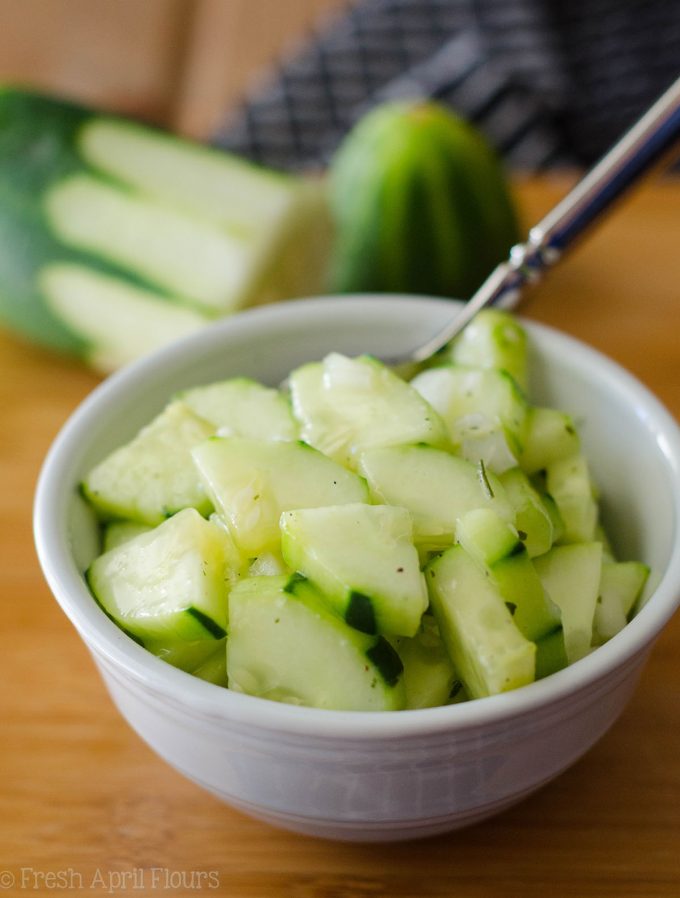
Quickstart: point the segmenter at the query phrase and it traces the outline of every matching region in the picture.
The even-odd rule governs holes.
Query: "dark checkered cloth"
[[[539,171],[557,165],[586,165],[592,163],[679,74],[680,70],[680,0],[404,0],[364,0],[319,33],[295,56],[284,61],[266,86],[255,91],[215,138],[215,143],[278,169],[303,170],[323,166],[349,127],[372,105],[390,98],[429,97],[445,102],[479,127],[512,167]]]

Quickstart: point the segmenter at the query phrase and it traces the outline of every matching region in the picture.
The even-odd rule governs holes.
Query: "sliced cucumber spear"
[[[3,87],[0,98],[0,318],[36,342],[81,355],[105,371],[205,325],[212,318],[255,303],[319,292],[324,285],[331,233],[322,182],[267,171],[234,156],[153,129],[29,91]]]

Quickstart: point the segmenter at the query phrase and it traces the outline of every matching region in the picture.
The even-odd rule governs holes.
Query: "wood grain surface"
[[[591,752],[564,775],[515,808],[474,828],[417,843],[389,846],[334,844],[283,832],[243,816],[191,784],[157,758],[124,723],[112,705],[82,643],[49,594],[35,558],[31,534],[31,501],[40,461],[62,422],[98,380],[78,365],[0,334],[0,503],[1,652],[0,725],[0,892],[10,895],[65,893],[71,895],[225,895],[231,898],[479,898],[676,898],[680,893],[680,615],[660,638],[633,701],[615,726]],[[677,416],[680,412],[680,182],[667,181],[647,187],[611,219],[532,295],[523,309],[527,317],[554,324],[607,352],[649,385]],[[531,181],[517,186],[529,222],[565,192],[565,181]]]

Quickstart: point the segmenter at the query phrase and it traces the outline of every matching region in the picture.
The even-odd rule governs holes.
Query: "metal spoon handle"
[[[544,270],[555,264],[572,242],[618,198],[642,176],[663,160],[680,139],[680,77],[583,178],[558,205],[530,230],[527,241],[512,248],[509,259],[495,269],[450,324],[412,354],[413,361],[423,361],[444,346],[464,328],[481,309],[491,305],[513,306],[519,301],[520,291],[525,284],[538,280]]]

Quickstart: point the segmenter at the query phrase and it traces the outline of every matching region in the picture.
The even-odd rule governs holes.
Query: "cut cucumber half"
[[[326,709],[366,711],[395,710],[404,707],[405,701],[401,662],[397,654],[383,637],[369,636],[349,626],[326,606],[315,589],[303,577],[252,577],[242,581],[230,595],[230,628],[227,653],[228,684],[233,690],[278,701]]]
[[[400,657],[404,667],[403,676],[407,709],[427,708],[465,700],[466,693],[457,677],[456,671],[445,647],[434,616],[426,613],[422,619],[419,629],[413,637],[394,637],[391,641]]]
[[[124,518],[151,525],[157,524],[184,508],[193,507],[206,516],[213,510],[189,451],[215,433],[213,426],[197,416],[182,402],[174,401],[129,443],[114,451],[88,474],[82,484],[84,494],[101,516],[111,518]]]
[[[493,508],[505,520],[513,522],[514,512],[497,477],[470,463],[449,453],[425,446],[404,446],[366,451],[360,456],[359,471],[367,479],[374,501],[407,508],[413,516],[415,542],[420,548],[437,550],[452,544],[455,540],[457,520],[469,511],[481,507]]]
[[[209,496],[228,525],[238,549],[243,556],[253,559],[264,552],[279,550],[280,544],[279,520],[283,512],[298,508],[310,508],[368,501],[367,485],[360,477],[342,467],[312,447],[302,442],[264,442],[238,437],[214,437],[193,450],[192,454]]]
[[[510,375],[500,370],[475,368],[458,365],[448,365],[423,371],[412,380],[412,385],[441,416],[447,427],[452,443],[461,456],[472,462],[483,461],[487,468],[497,473],[515,466],[524,443],[528,405],[520,389]]]
[[[411,636],[417,632],[422,615],[428,604],[427,592],[419,566],[418,554],[413,544],[413,528],[410,514],[406,509],[389,506],[373,506],[365,504],[346,504],[340,506],[321,508],[309,508],[283,512],[281,520],[283,558],[291,568],[302,573],[315,584],[332,607],[352,626],[364,632]]]
[[[219,645],[212,653],[194,669],[190,671],[193,675],[206,681],[226,688],[228,684],[227,678],[226,659],[226,638],[218,641]]]
[[[193,509],[185,509],[157,527],[98,557],[87,570],[87,579],[93,594],[104,611],[127,633],[157,654],[172,656],[173,650],[183,651],[183,643],[210,642],[226,636],[228,583],[227,556],[224,533]]]
[[[535,676],[536,645],[521,634],[499,591],[475,562],[461,546],[453,546],[428,565],[425,573],[432,606],[440,630],[454,665],[471,697],[477,698],[507,691],[532,682]]]
[[[447,353],[453,363],[472,367],[501,369],[509,373],[522,389],[527,389],[527,336],[523,328],[508,312],[498,309],[486,309],[478,313],[451,345]]]
[[[555,534],[552,517],[541,496],[533,487],[525,473],[516,467],[505,471],[498,477],[506,492],[508,498],[515,510],[515,525],[530,557],[541,555],[548,551],[552,546]]]
[[[296,440],[300,432],[286,397],[277,390],[267,387],[247,378],[235,378],[184,391],[177,396],[202,418],[214,425],[220,436],[234,435],[261,440]]]
[[[320,363],[312,363],[294,371],[289,379],[294,414],[300,422],[302,438],[343,465],[356,468],[358,454],[368,449],[419,442],[444,448],[449,445],[444,424],[428,403],[409,385],[376,359],[365,357],[351,359],[333,352]]]
[[[600,543],[590,543],[554,547],[549,553],[534,560],[534,565],[541,580],[550,597],[561,610],[567,658],[570,664],[587,655],[591,648],[595,610],[600,589],[602,561],[602,547]]]
[[[0,315],[4,321],[33,340],[80,356],[106,372],[205,325],[210,318],[259,302],[317,294],[325,287],[332,237],[325,180],[274,173],[230,155],[139,124],[97,114],[96,110],[7,86],[0,93]]]
[[[527,474],[532,474],[544,469],[556,462],[580,453],[580,440],[573,419],[568,415],[552,408],[530,407],[527,418],[525,441],[519,456],[519,464]]]

